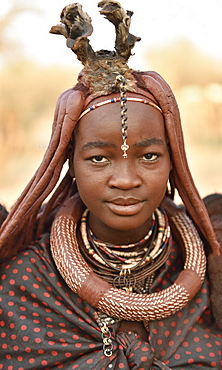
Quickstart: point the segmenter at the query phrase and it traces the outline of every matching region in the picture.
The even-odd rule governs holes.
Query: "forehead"
[[[121,139],[121,106],[119,102],[102,106],[88,113],[79,120],[76,130],[76,134],[80,137],[90,139],[90,137],[94,137],[100,135],[108,135],[106,136],[117,134]],[[156,108],[139,102],[135,102],[127,101],[127,112],[128,138],[129,139],[136,136],[142,137],[149,136],[165,136],[164,120],[162,115]]]

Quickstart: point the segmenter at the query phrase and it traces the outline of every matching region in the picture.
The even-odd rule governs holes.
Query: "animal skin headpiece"
[[[67,46],[73,51],[84,66],[84,69],[79,78],[89,89],[93,97],[110,94],[118,91],[116,80],[117,75],[122,75],[125,80],[125,85],[128,91],[136,92],[136,82],[131,70],[126,63],[131,55],[131,51],[134,46],[136,41],[140,41],[140,38],[129,33],[130,24],[133,12],[124,10],[118,2],[114,1],[100,1],[97,5],[101,8],[100,13],[106,17],[115,27],[116,34],[115,47],[115,51],[111,51],[103,50],[95,52],[91,46],[88,37],[92,34],[93,30],[91,19],[87,13],[82,10],[82,6],[77,3],[70,4],[63,9],[61,13],[61,23],[51,28],[50,32],[56,34],[60,34],[66,37],[67,41]]]

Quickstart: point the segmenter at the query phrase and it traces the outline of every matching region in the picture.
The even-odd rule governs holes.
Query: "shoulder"
[[[49,233],[43,235],[39,241],[32,245],[27,246],[24,250],[21,251],[16,255],[5,262],[0,266],[0,277],[2,285],[6,281],[11,284],[16,286],[17,283],[20,284],[29,280],[36,279],[36,275],[44,271],[48,272],[55,269],[54,263],[50,252],[50,248]]]

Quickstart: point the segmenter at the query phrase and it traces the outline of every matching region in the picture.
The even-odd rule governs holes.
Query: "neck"
[[[134,229],[126,230],[120,230],[111,228],[108,226],[104,224],[99,220],[96,220],[97,222],[96,223],[94,218],[92,218],[90,212],[89,215],[89,219],[88,217],[89,227],[96,238],[107,243],[121,245],[119,244],[125,245],[138,242],[146,236],[149,231],[151,224],[152,218],[151,218],[138,228]]]

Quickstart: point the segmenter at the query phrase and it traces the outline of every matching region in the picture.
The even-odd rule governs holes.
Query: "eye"
[[[159,157],[159,155],[155,153],[147,153],[145,154],[140,158],[143,159],[146,161],[151,162],[155,162]]]
[[[107,163],[108,161],[109,160],[105,157],[101,155],[98,155],[90,158],[93,163]]]

